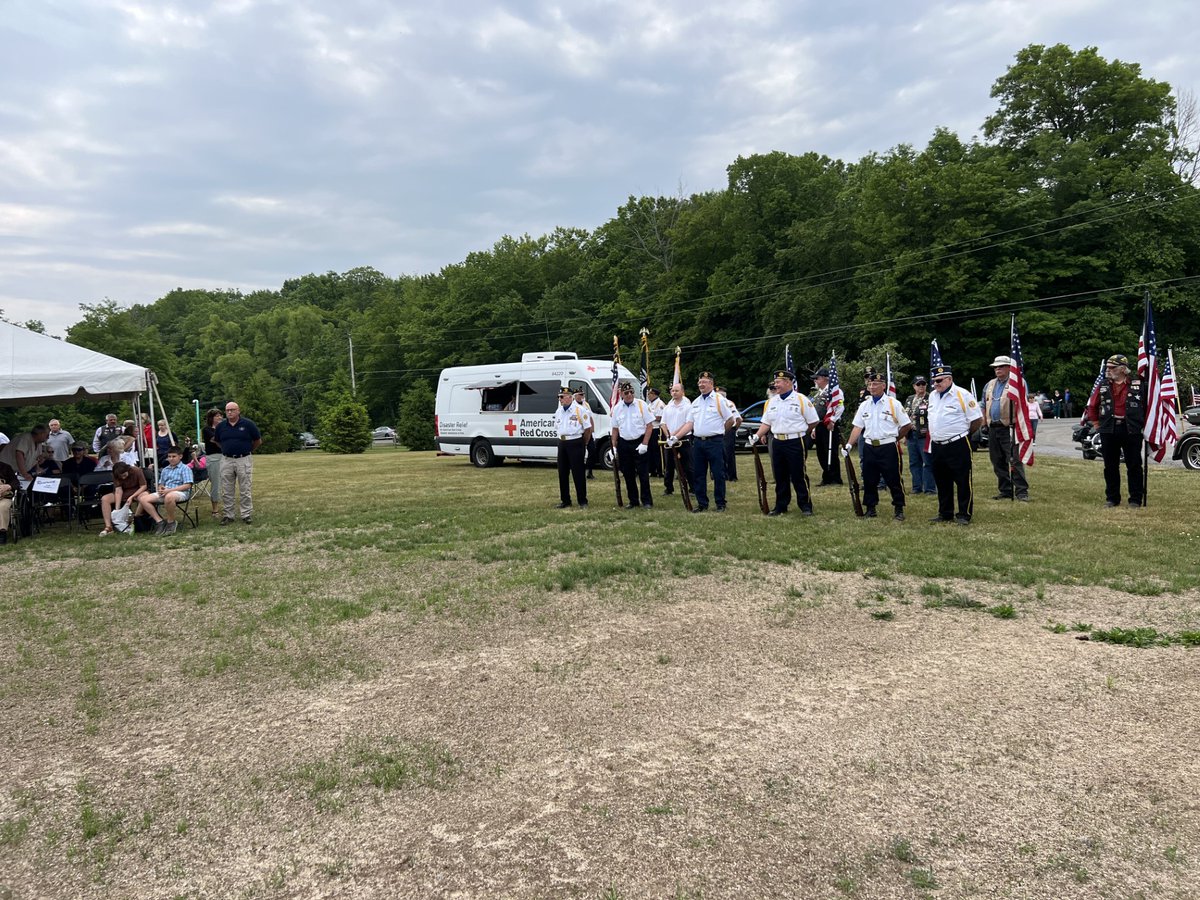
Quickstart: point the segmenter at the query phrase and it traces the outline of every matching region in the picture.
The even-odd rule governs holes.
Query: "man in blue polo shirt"
[[[225,406],[226,420],[216,425],[215,438],[223,456],[220,474],[220,489],[223,505],[222,527],[234,521],[234,499],[236,482],[240,501],[239,514],[244,524],[250,524],[252,513],[252,454],[262,443],[261,434],[254,422],[241,416],[237,402],[230,401]]]

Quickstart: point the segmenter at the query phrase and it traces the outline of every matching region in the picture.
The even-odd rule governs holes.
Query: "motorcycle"
[[[1095,460],[1100,454],[1101,446],[1099,433],[1095,430],[1090,421],[1086,421],[1072,429],[1072,440],[1080,444],[1080,448],[1084,459],[1089,460]]]

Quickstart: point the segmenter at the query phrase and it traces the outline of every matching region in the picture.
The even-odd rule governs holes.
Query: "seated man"
[[[12,506],[16,493],[19,489],[19,483],[16,472],[9,464],[0,461],[0,546],[8,543],[8,533]]]
[[[155,520],[155,535],[173,535],[177,528],[176,515],[178,503],[187,500],[190,496],[193,480],[192,470],[182,463],[183,452],[179,446],[173,444],[167,451],[168,466],[160,470],[158,488],[157,492],[142,494],[138,499],[143,513],[147,514]],[[162,502],[166,519],[160,516],[156,505]]]
[[[126,451],[125,438],[119,437],[107,443],[104,452],[99,459],[94,471],[115,471],[115,465],[119,462],[124,462],[128,465],[136,467],[138,463],[136,450]]]
[[[98,536],[102,537],[114,533],[112,514],[115,509],[124,507],[132,512],[138,497],[145,493],[147,489],[145,477],[140,468],[133,466],[120,460],[112,468],[115,492],[102,497],[101,508],[105,526]]]
[[[71,485],[78,486],[81,476],[93,473],[96,469],[97,460],[86,454],[86,445],[80,441],[75,441],[70,446],[70,456],[61,465],[63,478]],[[87,488],[85,496],[89,499],[95,495],[96,488],[92,486]]]

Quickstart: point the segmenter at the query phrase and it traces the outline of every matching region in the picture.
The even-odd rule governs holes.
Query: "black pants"
[[[726,480],[737,481],[736,454],[736,429],[728,429],[724,432],[723,441],[724,467]]]
[[[1141,504],[1143,500],[1143,437],[1142,432],[1123,423],[1114,426],[1113,433],[1101,433],[1101,455],[1103,459],[1106,496],[1107,501],[1117,504],[1121,503],[1121,455],[1123,450],[1128,476],[1128,494],[1130,504]]]
[[[586,469],[588,477],[592,477],[597,461],[597,443],[594,436],[587,441],[587,456]]]
[[[1001,425],[990,425],[988,447],[991,462],[998,481],[998,491],[1000,495],[1011,498],[1014,494],[1019,497],[1028,493],[1028,486],[1024,465],[1020,458],[1018,448],[1012,440],[1012,433],[1009,427]],[[1011,478],[1009,472],[1010,458],[1012,467]]]
[[[837,425],[828,426],[822,423],[817,425],[813,444],[822,473],[821,484],[842,484],[840,453],[837,444]]]
[[[864,506],[868,509],[875,509],[879,500],[879,481],[881,477],[891,493],[893,507],[897,512],[902,510],[906,504],[901,475],[898,448],[897,443],[874,446],[864,439],[862,476]]]
[[[581,437],[570,441],[559,441],[557,459],[560,493],[560,501],[565,504],[571,504],[571,497],[569,487],[569,479],[573,479],[579,504],[583,505],[587,503],[587,489],[585,476],[584,457],[585,443]]]
[[[781,513],[789,508],[793,486],[795,490],[798,508],[812,512],[812,507],[808,480],[805,470],[805,453],[803,438],[794,438],[786,440],[775,438],[770,444],[770,453],[775,476],[775,509]]]
[[[691,439],[686,439],[674,448],[663,448],[666,455],[664,470],[664,491],[671,494],[674,490],[676,471],[676,452],[678,452],[682,461],[686,480],[690,489],[692,477],[692,443]]]
[[[951,520],[955,514],[955,489],[958,494],[958,515],[969,520],[973,514],[972,461],[969,439],[965,437],[947,444],[933,443],[931,453],[932,469],[938,495],[938,515],[945,520]]]
[[[619,462],[620,470],[625,482],[627,498],[629,507],[646,506],[652,505],[649,478],[649,453],[639,454],[636,449],[643,443],[641,438],[632,439],[618,438]]]
[[[663,457],[660,448],[659,432],[656,427],[652,432],[648,446],[648,469],[650,477],[663,477]]]

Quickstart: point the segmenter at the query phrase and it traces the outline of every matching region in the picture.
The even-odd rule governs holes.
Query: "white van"
[[[445,454],[468,455],[477,468],[500,464],[506,458],[556,460],[558,441],[554,415],[562,385],[584,390],[595,419],[595,437],[600,461],[605,468],[612,468],[608,406],[612,385],[612,360],[579,359],[575,352],[525,352],[520,362],[447,368],[440,373],[435,406],[435,430],[438,449]],[[628,369],[618,366],[618,379],[637,385],[637,379]]]

